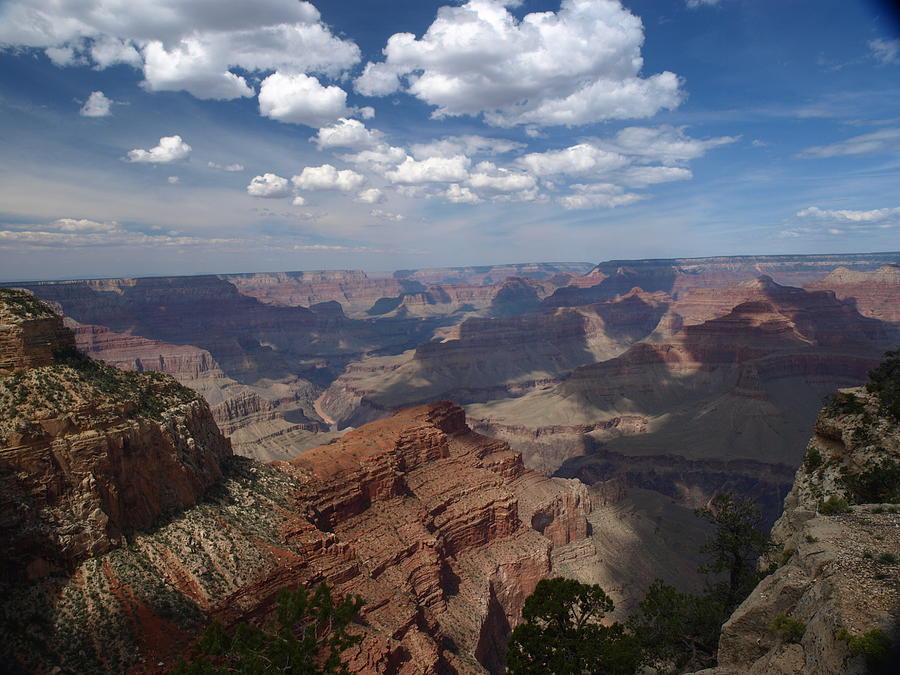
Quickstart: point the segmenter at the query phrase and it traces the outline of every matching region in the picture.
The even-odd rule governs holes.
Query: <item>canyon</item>
[[[261,622],[272,615],[280,589],[326,581],[338,594],[362,596],[361,643],[344,655],[354,673],[500,672],[506,640],[537,580],[558,574],[603,586],[624,617],[657,575],[685,590],[698,589],[698,550],[709,532],[691,510],[724,489],[758,498],[770,523],[779,516],[823,395],[860,382],[898,340],[896,254],[871,255],[613,262],[595,266],[533,265],[410,271],[373,279],[354,273],[299,273],[30,283],[24,291],[0,289],[0,387],[3,398],[2,531],[14,545],[3,566],[3,623],[8,655],[27,670],[166,671],[183,656],[208,620]]]
[[[624,475],[632,488],[652,490],[694,508],[718,490],[732,488],[761,497],[771,518],[776,517],[820,398],[837,387],[859,384],[881,354],[900,340],[898,254],[747,257],[533,264],[403,271],[371,277],[361,271],[284,272],[197,277],[32,283],[22,285],[64,312],[82,351],[123,369],[166,371],[203,396],[237,453],[267,461],[286,459],[403,407],[448,399],[465,406],[474,429],[507,440],[529,466],[545,474],[601,481]]]
[[[171,665],[210,617],[229,623],[270,614],[281,588],[326,580],[339,594],[358,594],[366,600],[359,627],[365,638],[345,657],[355,672],[496,672],[501,665],[504,641],[537,581],[564,565],[570,567],[597,555],[588,518],[594,510],[591,492],[578,481],[546,477],[526,468],[507,444],[472,432],[459,405],[442,402],[407,409],[288,460],[265,465],[232,455],[230,444],[220,433],[205,402],[167,374],[124,372],[73,353],[74,336],[48,308],[23,292],[3,291],[3,298],[29,302],[30,313],[1,310],[4,354],[20,354],[0,383],[4,406],[2,461],[3,533],[14,545],[3,558],[3,630],[7,655],[29,670],[122,671]],[[5,400],[38,383],[49,393],[14,408]],[[36,638],[46,645],[40,651],[28,648]]]

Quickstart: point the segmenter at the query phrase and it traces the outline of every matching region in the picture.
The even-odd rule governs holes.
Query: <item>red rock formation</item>
[[[646,291],[664,291],[677,300],[690,290],[722,288],[767,275],[782,284],[799,286],[819,279],[839,266],[868,271],[897,260],[897,254],[851,254],[845,255],[779,256],[751,256],[613,261],[600,263],[585,277],[585,281],[560,289],[544,302],[551,306],[576,306],[609,299],[627,292],[630,288],[637,286]],[[600,283],[593,282],[597,277],[601,279]]]
[[[862,271],[839,267],[822,279],[805,285],[808,290],[829,290],[834,292],[837,297],[850,303],[864,316],[895,323],[900,323],[900,272],[900,263],[884,266],[874,271]]]
[[[261,619],[272,611],[279,589],[326,580],[338,595],[358,594],[364,597],[362,643],[345,654],[354,673],[497,672],[508,632],[517,622],[525,599],[540,579],[552,574],[551,550],[588,536],[587,515],[593,507],[584,486],[574,481],[546,478],[524,468],[520,457],[505,444],[479,435],[468,429],[462,409],[446,402],[405,410],[295,458],[266,467],[236,463],[218,493],[199,507],[188,510],[154,533],[134,536],[128,549],[83,565],[65,588],[55,611],[67,613],[84,593],[103,616],[88,615],[93,632],[102,621],[108,637],[102,648],[88,639],[76,644],[107,664],[106,669],[123,669],[143,657],[147,663],[172,662],[196,628],[168,610],[174,621],[165,631],[136,630],[133,607],[140,606],[141,626],[162,615],[161,595],[189,617],[192,605],[225,622]],[[46,635],[49,652],[82,637],[58,619],[59,632]],[[40,654],[19,654],[32,668]],[[16,645],[21,627],[13,629],[11,643]],[[593,548],[587,545],[582,555],[593,555]],[[160,595],[160,583],[170,589]]]
[[[58,361],[55,354],[74,354],[74,336],[48,308],[23,291],[20,296],[44,308],[38,318],[23,317],[6,293],[0,297],[0,335],[18,339],[15,359],[0,379],[0,500],[3,506],[2,533],[13,546],[2,567],[5,574],[38,577],[56,568],[66,568],[118,545],[122,535],[136,528],[148,528],[161,515],[193,504],[221,474],[220,463],[232,450],[216,427],[207,405],[167,376],[127,375],[88,361]]]
[[[227,275],[223,277],[236,286],[241,293],[269,304],[310,307],[315,304],[336,300],[347,314],[365,314],[380,298],[397,296],[406,292],[415,292],[424,288],[419,283],[390,278],[370,279],[362,270],[335,270]]]
[[[55,359],[55,353],[60,350],[74,349],[74,342],[71,332],[64,327],[61,318],[29,294],[9,289],[0,289],[0,376],[9,374],[16,369],[42,366],[52,364]]]

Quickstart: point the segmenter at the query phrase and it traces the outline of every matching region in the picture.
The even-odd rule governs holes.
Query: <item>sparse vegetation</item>
[[[823,465],[823,458],[820,452],[815,448],[809,448],[806,453],[804,459],[804,464],[805,470],[809,473],[811,473]]]
[[[277,672],[299,675],[344,675],[349,673],[346,665],[340,659],[341,652],[362,640],[361,636],[348,632],[364,602],[358,597],[343,598],[339,603],[333,599],[329,587],[323,583],[312,594],[302,587],[280,592],[275,621],[265,629],[242,622],[231,630],[227,630],[218,622],[212,623],[197,642],[198,657],[190,662],[182,662],[174,673],[181,675],[209,675],[223,673],[244,673],[249,674]]]
[[[870,669],[880,668],[888,659],[891,651],[891,639],[882,629],[872,629],[860,635],[853,635],[847,629],[842,628],[835,635],[836,639],[845,641],[850,652],[854,656],[863,655],[867,665]]]
[[[833,495],[822,501],[820,501],[818,509],[820,514],[825,515],[838,515],[846,513],[851,509],[848,502],[845,498]]]
[[[856,473],[847,473],[839,480],[854,503],[860,504],[873,503],[900,503],[900,462],[893,459],[884,459],[879,462],[873,462],[866,470]]]
[[[795,643],[800,642],[804,635],[807,627],[801,621],[791,618],[784,614],[778,614],[769,625],[769,629],[783,640],[790,643]]]
[[[865,413],[864,401],[851,392],[843,392],[839,391],[826,397],[824,402],[826,410],[830,413],[836,415],[842,415],[861,414]]]
[[[197,394],[167,375],[151,371],[140,373],[123,371],[94,360],[76,352],[59,354],[57,364],[18,370],[0,379],[0,440],[7,439],[11,433],[42,433],[37,420],[67,417],[72,423],[85,426],[101,424],[123,418],[143,417],[160,421],[167,410],[179,405],[197,400]]]
[[[867,390],[879,398],[881,413],[900,422],[900,350],[886,352],[884,361],[875,369],[869,372],[869,382],[866,386]]]
[[[0,305],[13,317],[17,319],[30,320],[45,318],[51,318],[57,316],[48,305],[27,291],[19,289],[0,287]]]
[[[879,563],[892,565],[897,564],[898,558],[895,554],[887,552],[879,555],[878,559]]]

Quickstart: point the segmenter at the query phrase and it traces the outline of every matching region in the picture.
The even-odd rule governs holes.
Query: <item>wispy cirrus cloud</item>
[[[793,220],[793,226],[782,232],[780,236],[793,237],[815,234],[843,235],[848,233],[865,234],[900,227],[900,207],[893,207],[864,210],[840,209],[823,209],[813,205],[797,212]]]
[[[860,135],[838,142],[826,145],[809,147],[799,153],[798,157],[809,158],[826,158],[842,156],[865,155],[877,154],[900,151],[900,128],[894,127],[880,130],[866,134]]]

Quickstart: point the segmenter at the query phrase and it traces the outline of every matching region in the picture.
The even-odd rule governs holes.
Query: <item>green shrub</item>
[[[825,398],[825,406],[827,411],[833,414],[840,414],[844,415],[865,413],[865,407],[863,401],[854,394],[849,392],[843,392],[839,391],[830,395]]]
[[[820,452],[814,448],[810,448],[807,452],[804,458],[804,464],[805,470],[810,474],[823,465],[823,458]]]
[[[869,382],[866,386],[867,390],[878,397],[882,413],[900,421],[900,350],[885,352],[886,360],[874,370],[869,372]]]
[[[796,643],[802,639],[805,633],[806,627],[802,622],[791,618],[783,614],[778,614],[769,625],[769,630],[781,637],[785,642]]]
[[[819,512],[823,515],[838,515],[848,512],[850,509],[849,505],[846,499],[838,496],[832,496],[827,499],[820,502],[819,505]]]
[[[837,639],[845,641],[851,654],[855,656],[863,655],[869,668],[875,668],[887,661],[891,650],[891,640],[882,629],[873,629],[861,635],[852,635],[844,627],[835,634]]]
[[[895,554],[891,553],[882,553],[878,559],[880,563],[892,565],[898,563],[898,558]]]
[[[784,548],[778,558],[778,565],[781,566],[785,565],[791,558],[795,554],[797,549],[792,547]]]
[[[887,459],[872,464],[868,469],[862,472],[843,476],[840,481],[847,490],[854,503],[900,503],[900,462],[892,459]]]

